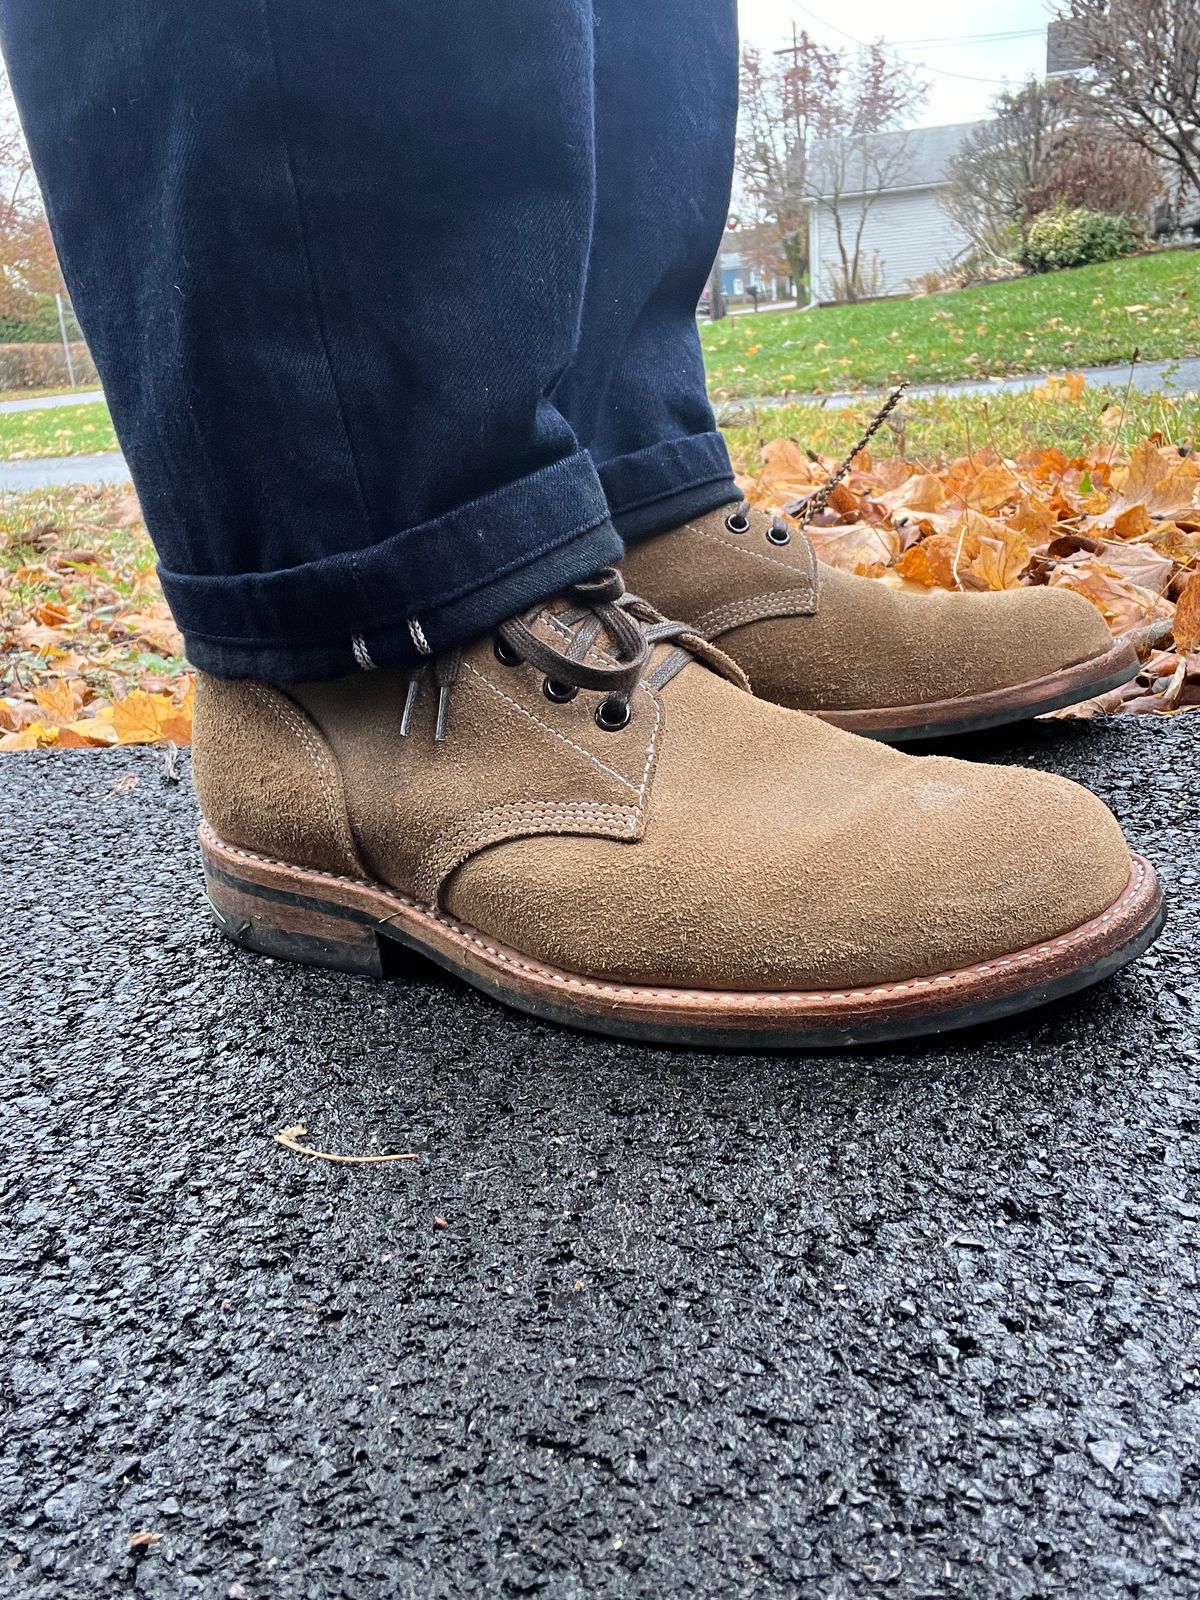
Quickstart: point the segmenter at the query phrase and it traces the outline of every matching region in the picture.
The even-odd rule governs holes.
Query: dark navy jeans
[[[694,309],[720,238],[728,200],[736,106],[736,0],[103,0],[0,0],[0,36],[77,314],[91,346],[156,547],[165,591],[196,665],[220,675],[297,680],[416,660],[474,635],[621,556],[622,540],[661,531],[737,496],[707,398]]]

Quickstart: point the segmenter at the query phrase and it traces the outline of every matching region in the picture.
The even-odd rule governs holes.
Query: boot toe
[[[1014,616],[1019,609],[1022,626],[1019,652],[1011,651],[1009,674],[1013,683],[1044,676],[1104,654],[1112,648],[1113,638],[1101,612],[1090,601],[1070,590],[1054,587],[1035,587],[1002,592],[1013,597],[1008,611]],[[1003,636],[1008,634],[1011,625],[1010,616],[997,611],[996,623]]]
[[[1070,781],[1021,769],[983,767],[951,759],[907,757],[804,717],[749,702],[742,730],[764,742],[735,738],[703,770],[665,758],[644,838],[636,842],[548,838],[507,842],[462,865],[446,890],[453,913],[543,962],[589,976],[626,982],[748,990],[819,990],[892,983],[973,966],[1058,937],[1100,915],[1117,900],[1129,880],[1130,856],[1119,826],[1102,802]]]

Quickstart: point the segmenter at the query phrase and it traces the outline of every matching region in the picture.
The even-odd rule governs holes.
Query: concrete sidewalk
[[[74,484],[106,484],[127,482],[130,477],[129,469],[122,454],[117,451],[57,458],[40,458],[18,461],[0,461],[0,490],[18,492],[40,488]]]
[[[1031,763],[1092,782],[1159,866],[1175,901],[1168,933],[1141,964],[1075,1001],[1000,1027],[884,1052],[809,1057],[696,1055],[595,1040],[521,1018],[424,967],[389,985],[261,960],[220,942],[199,895],[191,790],[164,782],[159,751],[0,755],[0,1033],[8,1124],[3,1150],[6,1467],[0,1474],[0,1524],[11,1592],[25,1600],[461,1600],[465,1597],[848,1600],[856,1596],[1193,1600],[1200,1589],[1199,1126],[1200,718],[1039,725],[955,752]],[[288,1152],[271,1135],[300,1122],[313,1145],[334,1152],[419,1152],[417,1163],[340,1167]]]
[[[1079,369],[1066,364],[1055,372],[1082,370],[1089,387],[1123,390],[1127,385],[1138,392],[1176,394],[1200,392],[1200,358],[1187,358],[1176,361],[1147,362],[1143,364]],[[759,409],[774,409],[791,405],[819,405],[835,410],[880,400],[889,392],[889,388],[871,388],[826,394],[811,393],[783,396],[736,398],[713,402],[719,423],[734,423],[738,414]],[[985,399],[989,394],[1025,392],[1046,383],[1046,371],[1007,378],[913,385],[906,391],[906,398],[978,396]]]
[[[106,399],[102,389],[95,389],[74,393],[49,396],[40,396],[24,399],[0,401],[0,414],[20,413],[99,403]]]
[[[127,481],[130,475],[122,454],[117,452],[93,455],[18,461],[0,460],[0,490],[21,490],[75,483],[117,483]],[[816,404],[835,409],[879,401],[887,390],[866,390],[855,392],[759,397],[713,401],[718,423],[734,426],[754,411],[800,404]],[[1176,362],[1150,362],[1133,369],[1132,386],[1139,391],[1173,393],[1200,391],[1200,360],[1191,358]],[[1046,382],[1045,372],[998,380],[912,386],[907,393],[912,399],[939,394],[956,396],[1025,391]],[[1090,386],[1123,388],[1131,380],[1129,365],[1121,367],[1091,368],[1084,372]],[[63,403],[79,403],[91,396],[74,396],[0,404],[0,411],[38,409]],[[97,392],[94,399],[103,400],[103,393]]]

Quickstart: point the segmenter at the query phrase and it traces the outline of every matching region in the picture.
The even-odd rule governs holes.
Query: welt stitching
[[[966,975],[986,976],[998,971],[1037,965],[1037,959],[1082,942],[1093,931],[1107,927],[1138,893],[1145,882],[1146,867],[1139,862],[1130,883],[1109,910],[1068,934],[1012,956],[909,982],[843,991],[725,991],[721,997],[726,1003],[759,1005],[764,1002],[821,1004],[833,1000],[861,999],[953,984]],[[521,960],[499,950],[435,908],[391,889],[386,892],[403,907],[437,922],[504,963],[549,979],[562,986],[586,989],[614,997],[659,998],[684,1004],[711,1003],[713,993],[682,989],[651,990],[643,986],[613,984],[579,978],[539,963]],[[364,887],[362,880],[314,869],[297,869],[294,864],[224,844],[205,823],[206,832],[229,854],[264,865],[274,866],[359,889]]]

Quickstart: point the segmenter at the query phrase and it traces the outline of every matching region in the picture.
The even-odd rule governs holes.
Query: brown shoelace
[[[625,591],[620,571],[610,566],[566,591],[572,606],[554,616],[554,623],[570,636],[563,649],[548,643],[531,625],[541,608],[500,624],[496,632],[498,657],[511,666],[527,663],[545,674],[546,697],[563,704],[583,689],[605,694],[596,711],[596,723],[606,731],[620,731],[632,718],[631,698],[639,685],[662,689],[695,657],[742,687],[749,687],[743,673],[723,653],[684,624],[668,620],[646,601]],[[450,650],[430,664],[438,694],[435,740],[445,740],[450,699],[461,666],[462,650]],[[409,733],[417,698],[430,667],[422,666],[410,677],[400,729],[402,736]],[[677,647],[651,668],[650,663],[657,645],[674,642]],[[602,634],[606,637],[601,659],[587,659]]]

